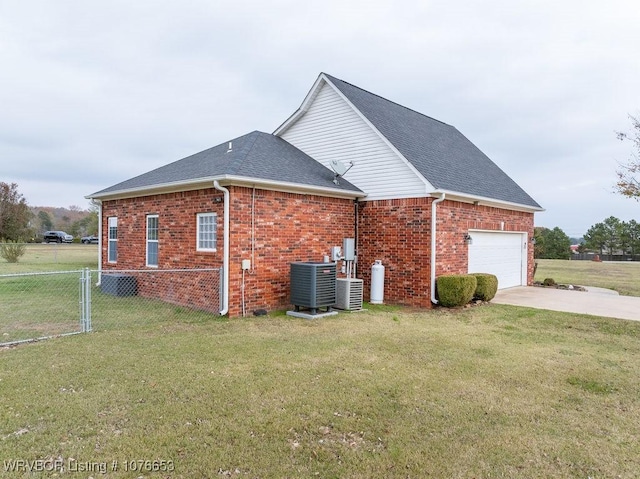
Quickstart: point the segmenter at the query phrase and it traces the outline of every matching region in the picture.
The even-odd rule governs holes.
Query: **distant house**
[[[102,203],[102,270],[218,266],[227,265],[223,314],[241,315],[242,260],[251,260],[251,269],[245,277],[245,310],[283,308],[289,304],[289,264],[296,261],[322,261],[332,246],[341,245],[344,238],[356,238],[357,276],[365,281],[365,300],[369,290],[371,266],[378,259],[386,266],[385,302],[429,308],[436,301],[432,278],[448,273],[487,272],[498,275],[500,288],[532,283],[533,249],[528,242],[533,236],[533,215],[543,208],[455,128],[323,73],[319,76],[298,110],[272,134],[256,131],[89,195]],[[338,180],[331,166],[337,161],[354,166]],[[149,231],[153,231],[154,244],[149,257]],[[118,238],[109,240],[109,226]],[[117,243],[117,256],[109,251]]]

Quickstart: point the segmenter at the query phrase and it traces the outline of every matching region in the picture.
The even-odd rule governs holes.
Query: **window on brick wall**
[[[158,234],[159,220],[158,215],[147,215],[146,248],[146,266],[157,267],[158,265],[158,248],[159,250]]]
[[[199,213],[197,216],[197,242],[196,247],[197,251],[216,251],[217,231],[217,214],[213,213]]]
[[[118,235],[117,231],[118,227],[118,221],[117,217],[108,217],[108,252],[107,259],[109,263],[113,263],[117,262],[117,247]]]

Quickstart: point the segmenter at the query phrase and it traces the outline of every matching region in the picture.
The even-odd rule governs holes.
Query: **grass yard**
[[[393,477],[636,477],[640,468],[640,382],[640,323],[496,305],[483,305],[463,310],[422,312],[385,307],[370,307],[370,311],[311,321],[283,316],[228,320],[175,314],[147,322],[143,311],[138,321],[107,330],[0,350],[0,453],[5,477],[31,477],[5,472],[14,461],[57,460],[68,468],[105,468],[105,473],[69,474],[69,477],[216,477],[251,478],[348,477],[352,478]],[[36,477],[54,477],[56,471],[43,472]],[[147,473],[150,468],[174,470]]]
[[[10,342],[80,331],[79,273],[70,273],[52,272],[44,274],[21,276],[0,277],[0,343]]]
[[[542,281],[546,278],[552,278],[559,283],[599,287],[617,290],[621,295],[640,296],[640,262],[601,262],[569,260],[554,260],[536,259],[537,267],[535,281]]]
[[[0,259],[0,275],[7,274],[52,271],[79,270],[86,267],[96,269],[98,265],[97,259],[98,251],[98,245],[92,244],[63,244],[52,243],[48,244],[28,244],[25,255],[19,259],[19,263],[7,263],[4,259]]]

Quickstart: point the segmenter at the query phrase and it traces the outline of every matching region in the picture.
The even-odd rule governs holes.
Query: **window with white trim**
[[[196,247],[197,251],[216,251],[217,231],[217,213],[199,213],[197,216],[197,222]]]
[[[158,248],[159,250],[158,234],[159,220],[158,215],[148,215],[146,218],[147,229],[146,227],[146,266],[157,267],[158,265]]]
[[[113,263],[117,262],[117,246],[118,236],[117,232],[118,226],[118,221],[117,217],[108,217],[108,248],[107,259],[109,263]]]

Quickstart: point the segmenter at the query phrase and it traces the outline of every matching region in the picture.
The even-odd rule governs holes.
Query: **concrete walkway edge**
[[[527,286],[499,290],[492,302],[498,304],[503,304],[565,312],[640,321],[640,297],[620,296],[614,291],[601,288],[585,287],[588,291],[566,290]]]

